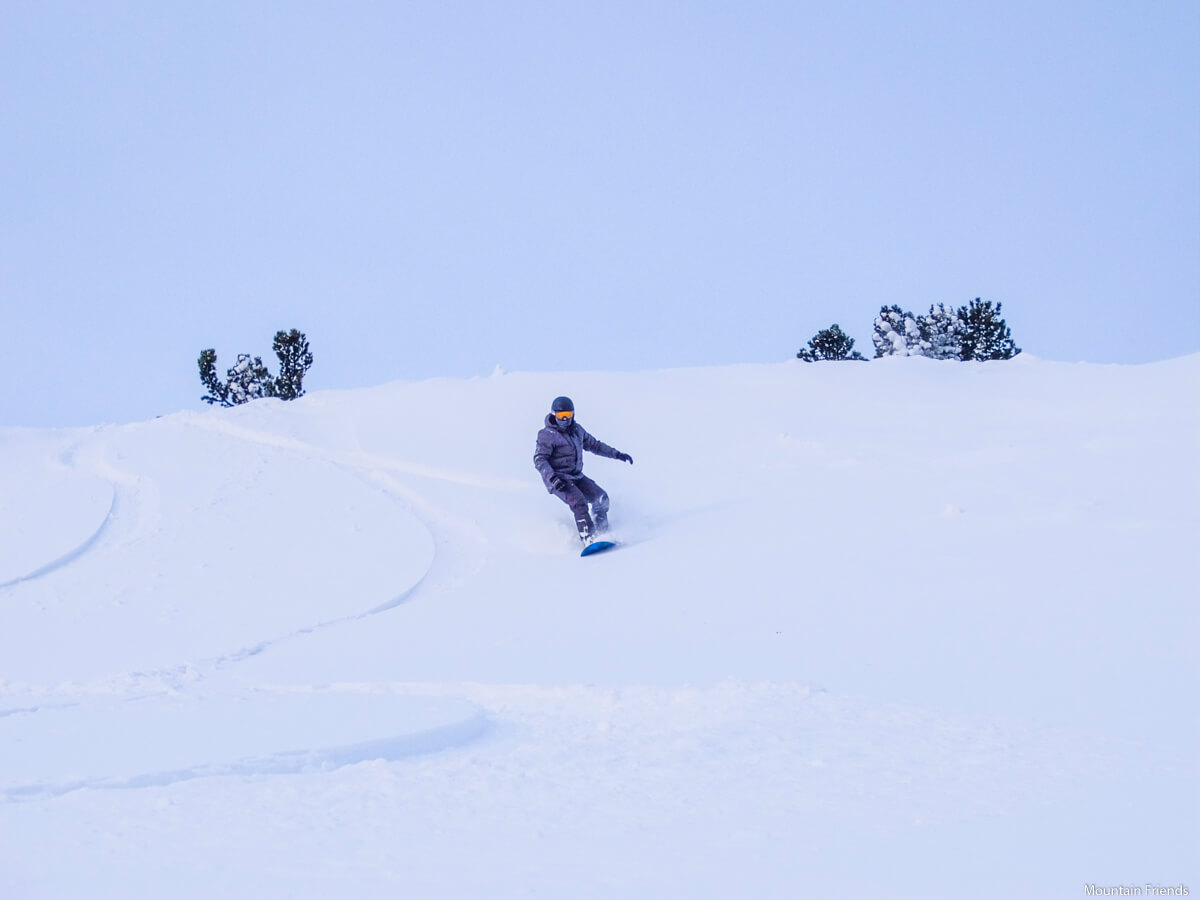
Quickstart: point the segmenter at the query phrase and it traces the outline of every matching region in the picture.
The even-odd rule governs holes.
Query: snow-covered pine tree
[[[275,383],[260,357],[251,358],[248,354],[239,354],[237,362],[228,372],[228,391],[227,398],[231,405],[238,405],[256,399],[275,396]]]
[[[957,314],[961,329],[961,360],[1006,360],[1018,355],[1021,351],[1012,340],[1011,332],[1001,315],[1002,303],[997,303],[993,309],[992,301],[982,301],[977,297],[970,305],[959,308]]]
[[[796,357],[807,362],[851,360],[866,360],[861,354],[853,350],[855,341],[842,331],[837,323],[819,332],[809,341],[808,348],[800,350]]]
[[[306,336],[295,328],[288,332],[280,331],[275,334],[273,349],[280,361],[280,373],[275,382],[275,396],[285,400],[294,400],[305,394],[302,385],[304,376],[313,363],[313,358]]]
[[[943,304],[931,305],[929,314],[920,318],[919,325],[923,341],[927,346],[924,355],[941,360],[957,360],[962,358],[962,325],[956,310]]]
[[[275,395],[275,383],[259,357],[252,358],[246,354],[239,354],[237,362],[227,372],[227,380],[221,383],[216,374],[216,353],[212,348],[202,351],[198,361],[202,382],[209,392],[201,398],[204,402],[225,407],[232,407],[252,400]]]
[[[882,307],[879,315],[875,321],[873,339],[876,358],[888,356],[910,356],[925,355],[928,345],[923,340],[919,321],[912,313],[902,310],[897,304],[889,307]]]

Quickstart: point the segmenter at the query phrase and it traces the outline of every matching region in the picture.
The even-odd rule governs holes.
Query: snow
[[[1088,884],[1197,884],[1200,808],[1194,557],[1199,546],[1200,356],[1135,367],[1055,364],[1025,356],[1003,363],[950,363],[914,358],[621,373],[495,373],[487,378],[425,381],[186,413],[129,426],[60,431],[0,429],[0,897],[516,897],[1075,896]],[[595,436],[634,455],[634,467],[590,456],[585,470],[611,493],[617,551],[580,560],[568,510],[546,494],[532,466],[533,443],[550,398],[566,393]]]

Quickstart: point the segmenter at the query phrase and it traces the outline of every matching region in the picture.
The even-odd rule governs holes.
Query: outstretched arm
[[[597,455],[622,461],[628,462],[632,465],[632,457],[604,443],[593,437],[590,433],[583,431],[583,445],[584,449]]]

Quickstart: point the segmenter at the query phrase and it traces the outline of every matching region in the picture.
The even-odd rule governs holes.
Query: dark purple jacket
[[[549,482],[550,477],[557,473],[573,480],[581,476],[583,463],[582,454],[584,450],[604,457],[617,459],[621,452],[594,438],[576,420],[566,429],[559,429],[554,414],[546,416],[546,424],[538,433],[536,450],[533,458],[535,466],[542,477],[548,491],[552,491]]]

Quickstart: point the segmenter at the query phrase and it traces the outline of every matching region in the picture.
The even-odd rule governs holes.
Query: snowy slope
[[[830,892],[893,897],[1076,896],[1088,885],[1199,885],[1196,555],[1199,534],[1200,356],[1137,367],[1050,364],[1024,356],[1003,364],[939,363],[918,359],[621,373],[510,374],[390,385],[80,431],[0,430],[0,897],[791,897]],[[569,393],[590,432],[636,457],[632,467],[589,456],[586,471],[611,493],[619,551],[580,560],[566,508],[545,493],[531,465],[534,436],[552,396]]]

